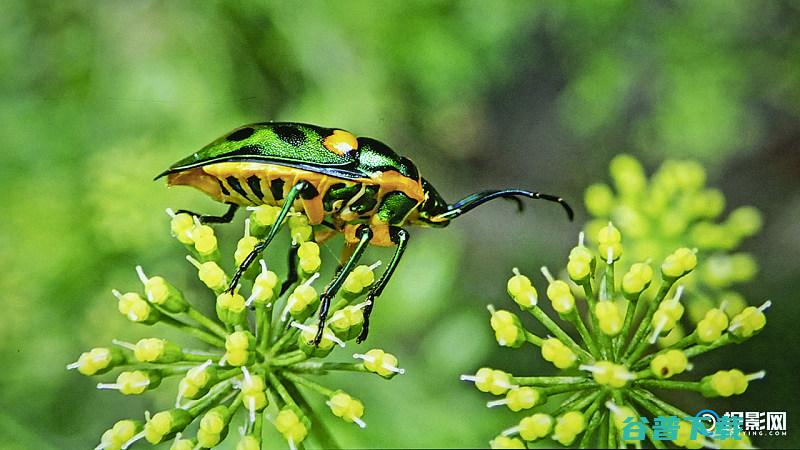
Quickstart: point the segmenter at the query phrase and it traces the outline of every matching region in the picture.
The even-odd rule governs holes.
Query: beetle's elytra
[[[273,239],[290,210],[303,211],[317,231],[318,241],[332,235],[331,230],[343,233],[352,253],[321,296],[318,333],[315,342],[319,343],[331,300],[368,245],[396,246],[395,253],[384,272],[367,295],[364,328],[357,342],[366,339],[372,306],[392,275],[406,247],[409,236],[403,226],[408,224],[438,227],[446,226],[451,220],[483,203],[498,197],[543,199],[560,203],[572,220],[573,212],[561,197],[519,189],[489,190],[470,195],[455,203],[449,205],[428,181],[421,177],[417,168],[410,160],[397,154],[386,145],[374,139],[355,136],[347,131],[299,123],[266,122],[247,125],[236,129],[176,163],[157,177],[166,176],[169,185],[189,185],[201,190],[217,201],[229,204],[230,208],[224,216],[199,216],[203,222],[230,222],[239,206],[270,204],[281,207],[276,224],[236,271],[229,288],[232,292],[243,273]]]

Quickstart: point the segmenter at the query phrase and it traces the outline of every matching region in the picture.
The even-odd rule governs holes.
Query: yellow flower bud
[[[738,338],[745,339],[760,331],[766,324],[766,318],[763,312],[764,306],[762,308],[758,308],[750,306],[746,308],[732,319],[729,329],[732,334]],[[769,306],[769,303],[765,303],[765,306]]]
[[[664,278],[669,279],[676,279],[692,271],[697,266],[697,258],[693,251],[687,248],[680,248],[665,258],[665,259],[661,267]]]
[[[499,345],[515,348],[520,347],[525,341],[525,332],[518,317],[509,311],[503,310],[496,311],[492,311],[490,322],[491,326],[495,332],[496,339]]]
[[[364,413],[364,406],[360,401],[341,391],[336,391],[329,399],[327,403],[334,415],[341,418],[347,422],[353,423],[354,422],[363,428],[365,425],[361,418]]]
[[[559,280],[555,280],[549,284],[547,291],[547,295],[550,300],[553,307],[559,314],[568,314],[574,310],[575,303],[575,299],[569,287],[566,282]]]
[[[584,431],[586,427],[586,421],[583,413],[576,411],[569,411],[558,417],[554,428],[553,439],[566,446],[571,445],[574,441],[577,435]]]
[[[281,208],[277,206],[265,205],[261,205],[254,208],[250,217],[253,225],[264,227],[274,225]]]
[[[152,444],[157,444],[171,438],[178,432],[183,430],[193,419],[189,412],[179,408],[158,412],[149,419],[144,426],[145,438]]]
[[[527,441],[533,441],[547,436],[550,432],[553,426],[554,420],[550,415],[542,413],[537,413],[524,418],[519,423],[519,433],[522,438]]]
[[[364,367],[369,371],[377,374],[385,378],[391,378],[396,375],[404,373],[404,370],[398,367],[398,360],[395,356],[380,349],[373,349],[362,355],[353,355],[356,357],[363,360]]]
[[[605,385],[615,388],[621,388],[627,385],[629,381],[634,380],[634,375],[628,371],[626,367],[607,361],[599,361],[592,365],[584,365],[580,366],[581,369],[591,371],[594,379],[598,384]]]
[[[168,363],[178,361],[183,358],[183,354],[181,348],[175,344],[159,338],[146,338],[138,341],[134,349],[134,355],[137,360],[141,362],[151,362]]]
[[[650,285],[653,275],[653,270],[648,264],[642,263],[635,263],[623,277],[622,284],[622,289],[626,296],[631,297],[636,297]]]
[[[284,437],[287,441],[290,441],[295,444],[302,442],[308,434],[308,428],[297,412],[289,408],[284,408],[279,412],[274,421],[274,424],[276,428]]]
[[[622,329],[623,323],[623,319],[616,303],[612,301],[601,301],[596,303],[594,311],[599,323],[599,329],[605,334],[609,336],[616,336]]]
[[[526,386],[521,387],[515,387],[509,390],[506,395],[506,404],[511,411],[519,411],[523,409],[529,409],[539,404],[543,403],[543,396],[539,390]]]
[[[248,435],[241,438],[241,440],[237,444],[235,450],[261,450],[261,445],[259,439],[252,435]]]
[[[120,450],[125,443],[136,435],[142,429],[143,425],[141,422],[132,420],[120,420],[114,424],[111,428],[105,431],[102,435],[99,448],[111,450]]]
[[[610,254],[612,260],[615,261],[622,255],[621,232],[612,224],[610,223],[599,230],[597,238],[599,252],[601,257],[604,261],[607,260]]]
[[[228,282],[226,273],[220,267],[216,262],[210,261],[202,263],[198,263],[198,277],[207,287],[218,293],[226,288]]]
[[[525,449],[526,447],[524,443],[519,439],[501,435],[499,435],[490,441],[490,449]]]
[[[170,226],[172,234],[183,244],[190,245],[194,242],[191,236],[191,231],[195,225],[194,220],[191,215],[185,213],[181,213],[173,216],[171,220]]]
[[[507,283],[507,292],[518,305],[523,308],[531,308],[537,304],[538,298],[538,294],[536,290],[533,286],[529,278],[520,274],[518,270],[514,269],[515,275],[510,278]]]
[[[676,349],[673,349],[666,352],[658,354],[650,363],[650,368],[654,375],[659,378],[669,378],[686,370],[688,366],[688,360],[684,352]]]
[[[234,253],[234,257],[235,265],[237,266],[241,265],[245,258],[253,251],[255,247],[260,241],[254,236],[247,235],[238,240],[237,247]]]
[[[541,351],[542,357],[546,360],[553,363],[558,369],[566,369],[574,365],[577,360],[577,356],[564,344],[558,338],[548,338],[543,340]]]

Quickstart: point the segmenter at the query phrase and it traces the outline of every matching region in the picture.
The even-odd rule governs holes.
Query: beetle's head
[[[523,210],[523,204],[520,197],[525,197],[533,199],[541,199],[559,203],[565,209],[570,222],[573,218],[573,212],[569,205],[560,197],[519,189],[488,190],[472,194],[452,204],[447,203],[427,180],[423,178],[422,185],[426,200],[417,208],[418,214],[416,222],[423,225],[438,227],[446,226],[453,219],[467,212],[484,203],[497,198],[505,198],[517,202],[519,210]]]
[[[449,206],[434,187],[423,177],[421,182],[425,196],[425,200],[418,206],[417,210],[418,214],[415,221],[417,223],[424,226],[437,227],[443,227],[449,225],[449,219],[440,217],[448,211]]]

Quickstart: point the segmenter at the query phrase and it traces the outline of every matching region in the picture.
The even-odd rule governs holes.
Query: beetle
[[[311,225],[322,225],[330,229],[327,235],[343,233],[350,254],[322,293],[317,334],[312,344],[320,342],[331,302],[347,276],[355,267],[368,245],[396,247],[389,264],[367,294],[363,328],[356,342],[361,342],[368,336],[370,315],[376,298],[381,294],[395,270],[410,240],[404,225],[444,227],[453,219],[492,199],[511,198],[522,208],[520,197],[548,200],[561,204],[572,221],[573,211],[561,197],[520,189],[488,190],[472,194],[452,204],[448,204],[408,158],[399,155],[382,142],[368,137],[358,137],[345,130],[292,122],[262,122],[239,127],[212,142],[193,154],[175,163],[155,178],[166,177],[168,186],[187,185],[198,189],[218,201],[229,205],[227,212],[222,216],[201,215],[185,210],[205,223],[229,223],[239,207],[267,204],[281,207],[273,227],[238,267],[228,289],[232,292],[247,269],[271,242],[292,210],[305,213]],[[326,239],[321,232],[318,240]]]

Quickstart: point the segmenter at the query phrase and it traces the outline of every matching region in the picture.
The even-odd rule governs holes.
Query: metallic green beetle
[[[410,234],[403,228],[405,224],[444,227],[453,219],[483,203],[499,197],[513,198],[522,206],[518,196],[560,202],[572,221],[573,211],[561,197],[519,189],[489,190],[473,194],[453,204],[448,204],[427,180],[421,177],[414,164],[375,139],[355,136],[347,131],[299,123],[266,122],[247,125],[236,129],[174,164],[155,179],[166,176],[168,185],[189,185],[230,206],[224,216],[199,216],[202,222],[228,223],[232,220],[239,206],[268,204],[282,207],[275,223],[268,234],[243,261],[232,278],[229,290],[234,291],[242,275],[273,239],[290,210],[301,211],[307,216],[311,225],[322,225],[330,231],[316,235],[318,242],[339,232],[344,234],[350,255],[321,295],[318,332],[314,344],[320,341],[330,304],[346,277],[354,268],[368,245],[397,246],[394,254],[386,269],[367,295],[363,327],[358,343],[366,338],[369,328],[369,319],[375,300],[382,292],[397,266],[407,245]]]

